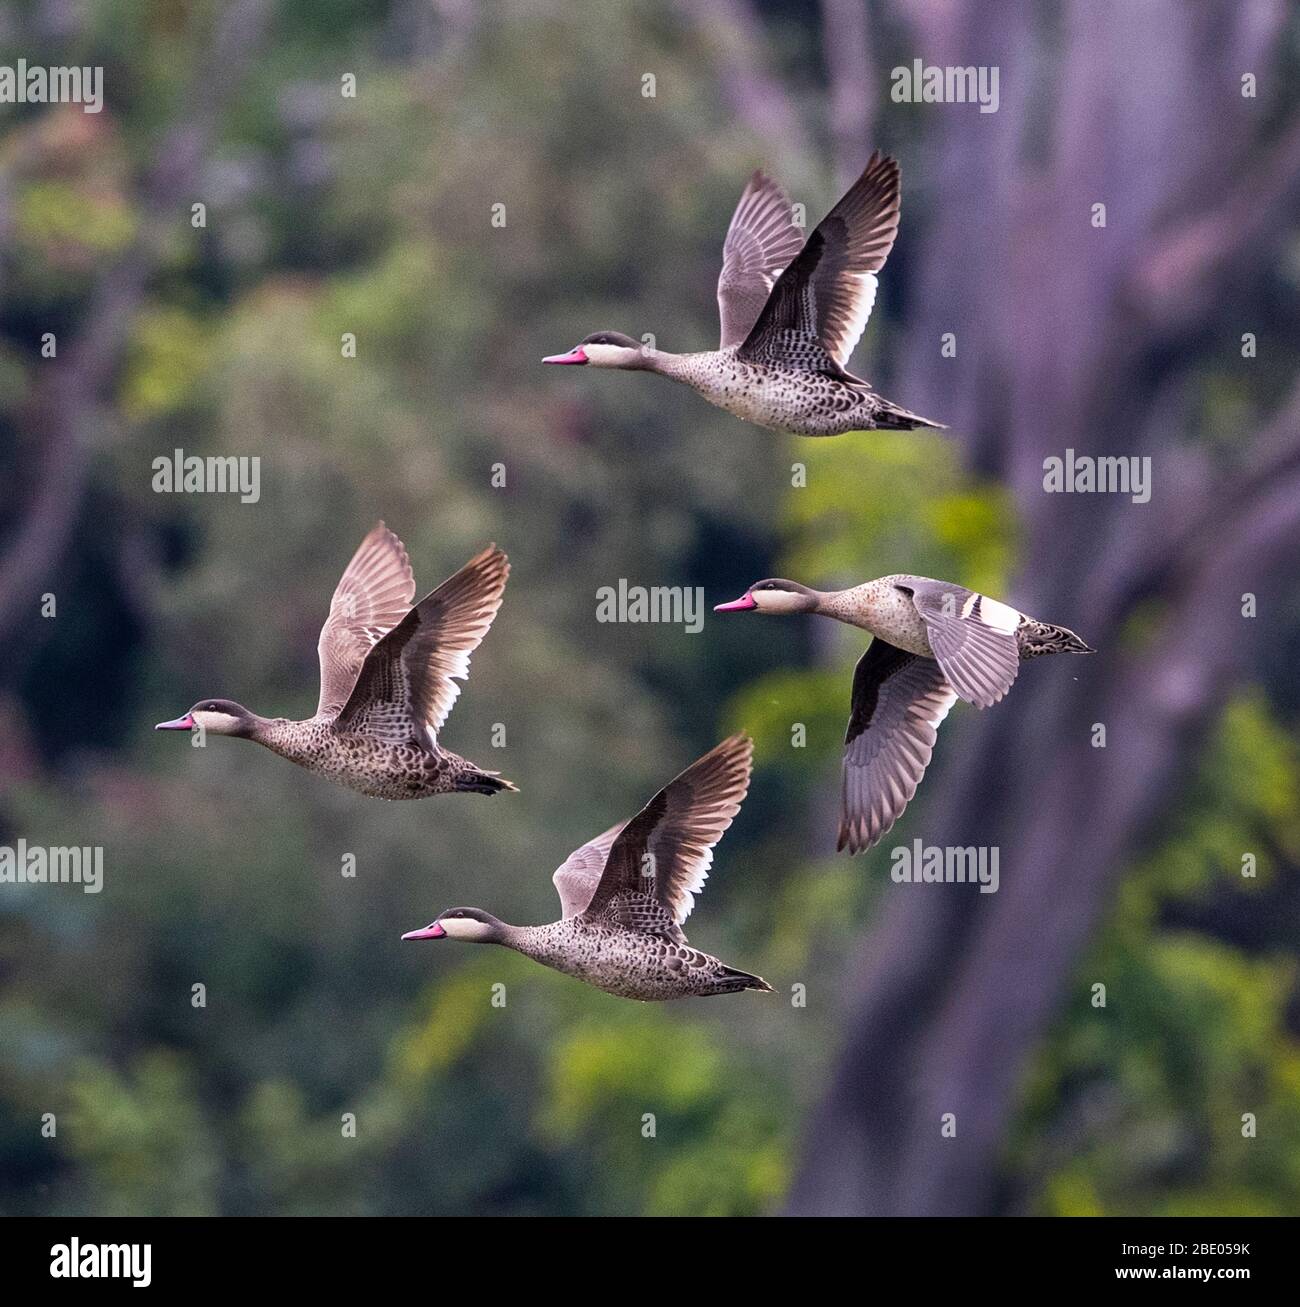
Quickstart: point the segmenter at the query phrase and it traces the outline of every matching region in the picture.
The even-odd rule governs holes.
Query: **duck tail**
[[[722,992],[737,992],[745,990],[755,990],[761,992],[776,992],[762,977],[725,966],[722,969]]]
[[[924,428],[946,430],[946,425],[928,419],[905,409],[882,397],[878,397],[878,407],[873,419],[873,425],[876,429],[893,430],[910,430]]]
[[[517,792],[518,787],[494,772],[489,772],[472,767],[456,776],[454,789],[458,792],[469,792],[490,795],[505,791]]]
[[[1046,654],[1063,653],[1095,653],[1095,649],[1089,646],[1075,633],[1066,627],[1026,618],[1017,631],[1021,660]]]

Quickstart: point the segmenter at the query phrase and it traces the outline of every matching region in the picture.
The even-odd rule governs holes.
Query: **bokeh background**
[[[1300,1209],[1300,1008],[1297,985],[1300,734],[1300,387],[1295,376],[1300,245],[1300,19],[1286,0],[694,1],[663,3],[37,0],[0,11],[2,61],[104,66],[105,109],[0,105],[0,843],[103,845],[105,890],[0,885],[0,1210],[9,1213],[1293,1213]],[[878,144],[902,160],[903,224],[857,364],[885,393],[952,430],[798,441],[742,425],[661,379],[537,366],[593,329],[653,332],[664,349],[712,348],[721,236],[747,173],[763,164],[819,219]],[[508,595],[443,739],[519,782],[519,795],[386,805],[333,787],[238,741],[196,749],[150,728],[205,695],[231,696],[267,715],[309,715],[316,701],[316,636],[341,567],[380,516],[406,540],[423,593],[491,539],[512,555]],[[860,633],[808,621],[709,617],[703,632],[595,622],[599,585],[702,585],[711,605],[774,573],[832,588],[895,570],[959,580],[1080,631],[1101,653],[1034,663],[994,711],[954,710],[917,800],[882,848],[852,861],[832,852],[840,747]],[[499,950],[399,945],[398,934],[463,901],[523,923],[555,917],[550,870],[730,730],[757,736],[756,780],[690,925],[691,941],[770,978],[779,993],[655,1007],[608,997]],[[890,883],[888,849],[914,839],[1000,847],[1000,893]],[[1042,458],[1066,450],[1153,458],[1152,499],[1042,493]],[[262,499],[153,493],[151,460],[172,450],[262,458]],[[1000,109],[891,101],[889,69],[914,61],[1000,68]]]

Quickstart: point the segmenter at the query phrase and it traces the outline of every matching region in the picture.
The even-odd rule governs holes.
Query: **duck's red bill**
[[[757,607],[756,602],[750,594],[746,594],[735,600],[715,606],[714,612],[750,610]]]
[[[560,354],[544,357],[542,361],[546,364],[563,364],[572,365],[585,364],[589,361],[583,349],[579,346],[564,354]]]
[[[196,726],[192,714],[188,713],[175,720],[157,724],[154,730],[191,730]]]
[[[437,921],[423,928],[405,933],[400,937],[403,941],[445,938],[446,932]]]

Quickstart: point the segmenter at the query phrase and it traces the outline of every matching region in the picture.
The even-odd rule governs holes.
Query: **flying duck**
[[[741,598],[716,606],[715,611],[756,611],[762,613],[817,613],[859,627],[875,636],[856,666],[842,769],[841,813],[837,848],[855,853],[872,847],[888,832],[913,796],[931,758],[937,730],[958,697],[982,709],[996,703],[1009,691],[1022,662],[1049,653],[1095,653],[1074,631],[1029,617],[998,601],[953,583],[896,573],[841,591],[821,592],[787,579],[766,579],[751,586]]]
[[[612,994],[647,1002],[728,993],[749,989],[771,992],[771,987],[759,977],[730,967],[687,944],[682,927],[707,876],[714,847],[737,813],[750,783],[753,742],[741,734],[724,741],[670,782],[631,820],[614,826],[574,851],[552,876],[562,907],[562,920],[545,925],[513,926],[476,907],[451,908],[425,927],[402,935],[403,940],[453,939],[501,945]]]
[[[568,353],[545,357],[543,363],[652,371],[689,385],[707,400],[737,417],[763,427],[806,436],[831,436],[855,430],[939,428],[943,425],[903,409],[873,391],[869,383],[847,370],[849,359],[864,330],[876,296],[877,276],[894,243],[899,221],[899,165],[876,150],[857,181],[805,241],[785,190],[761,171],[755,172],[741,197],[727,233],[717,294],[721,320],[719,349],[682,355],[665,352],[614,331],[589,335]]]
[[[369,796],[394,800],[457,792],[491,794],[517,787],[440,746],[437,737],[461,689],[455,678],[466,678],[470,659],[498,612],[509,571],[507,556],[492,544],[414,606],[415,582],[406,550],[399,538],[380,521],[366,536],[337,584],[319,640],[320,694],[316,714],[307,720],[266,719],[227,699],[201,699],[183,717],[156,725],[155,730],[185,730],[250,739],[310,771]]]

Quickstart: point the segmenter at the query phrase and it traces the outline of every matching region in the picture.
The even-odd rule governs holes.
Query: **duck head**
[[[251,738],[259,718],[250,711],[234,701],[219,699],[206,699],[198,702],[183,716],[174,720],[157,724],[154,730],[192,730],[200,728],[208,734]]]
[[[821,596],[818,592],[797,582],[779,578],[764,579],[753,585],[738,599],[715,606],[715,612],[756,610],[760,612],[784,614],[815,611]]]
[[[408,932],[400,936],[403,941],[452,938],[470,942],[499,942],[503,934],[503,923],[488,913],[478,908],[462,907],[447,910],[426,927]]]
[[[598,332],[587,337],[566,354],[547,356],[542,361],[547,364],[584,365],[607,368],[626,369],[644,368],[646,359],[646,347],[632,338],[617,332]]]

